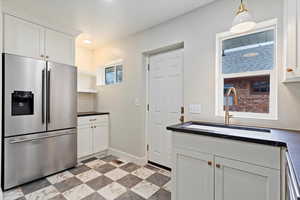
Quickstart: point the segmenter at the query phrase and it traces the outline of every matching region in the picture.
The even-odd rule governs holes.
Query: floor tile
[[[103,188],[98,191],[98,193],[104,197],[105,199],[109,200],[113,200],[121,195],[127,191],[127,189],[123,186],[115,182],[112,183]]]
[[[80,200],[85,197],[86,197],[95,192],[94,190],[93,190],[85,184],[81,184],[83,185],[79,185],[69,190],[64,192],[63,195],[66,199],[71,200]]]
[[[86,160],[81,161],[81,163],[85,163],[84,164],[95,160],[99,160],[95,157],[91,157],[93,158],[84,159]]]
[[[83,182],[84,182],[84,183],[96,178],[102,175],[102,174],[96,171],[97,170],[90,169],[92,170],[89,170],[80,174],[76,175],[77,178]]]
[[[114,181],[116,181],[122,178],[127,175],[128,175],[128,172],[125,171],[121,169],[117,168],[105,174],[105,176],[113,180]]]
[[[107,200],[99,194],[100,193],[95,192],[94,193],[82,199],[83,200]]]
[[[118,158],[118,157],[110,155],[102,158],[99,159],[105,161],[106,162],[110,162],[114,160],[117,160]]]
[[[171,194],[170,192],[163,189],[160,189],[160,190],[150,197],[149,200],[171,200]]]
[[[117,182],[126,187],[130,189],[131,188],[138,184],[138,183],[142,181],[142,179],[134,175],[130,174],[128,174],[128,175],[118,180]]]
[[[95,190],[98,190],[112,183],[113,181],[105,176],[101,176],[97,178],[87,182],[86,184],[90,187]]]
[[[129,190],[130,191],[128,191],[120,196],[121,197],[119,197],[115,200],[145,200],[144,198],[133,192]]]
[[[144,181],[141,182],[132,188],[131,190],[136,193],[143,197],[143,198],[148,199],[150,197],[160,189],[159,187],[155,185],[144,180]]]
[[[4,192],[4,200],[13,200],[23,197],[24,195],[21,188],[16,188],[18,189],[13,189],[6,192]]]
[[[142,167],[136,170],[137,171],[132,172],[132,174],[142,179],[146,179],[150,176],[156,172],[154,171],[144,167]]]
[[[103,174],[107,173],[107,172],[111,171],[116,168],[116,167],[110,164],[105,164],[97,168],[95,168],[95,170]]]
[[[160,187],[161,187],[167,183],[169,180],[170,182],[170,177],[164,175],[159,173],[156,173],[152,175],[146,179],[147,181],[156,185]]]
[[[80,165],[82,166],[79,166],[69,170],[72,174],[77,175],[89,170],[91,169],[85,165]]]
[[[62,193],[72,188],[82,184],[82,180],[81,182],[78,178],[75,177],[73,177],[71,178],[66,180],[59,183],[54,184],[55,187]]]
[[[132,172],[138,169],[139,167],[139,166],[133,163],[127,163],[127,164],[120,167],[122,169],[126,171],[131,173]]]
[[[58,183],[63,181],[69,178],[72,178],[74,175],[68,171],[63,172],[58,174],[56,174],[47,178],[48,181],[52,184]]]
[[[107,163],[101,160],[95,160],[90,162],[89,162],[85,164],[87,166],[94,169],[99,167]]]
[[[107,156],[109,157],[102,158],[102,160],[95,157],[85,160],[75,168],[63,172],[25,185],[17,189],[10,190],[4,193],[4,200],[147,200],[170,200],[171,196],[171,189],[170,172],[151,165],[140,166],[134,163],[128,162],[127,160],[119,159],[114,156]]]
[[[50,200],[66,200],[66,198],[61,194],[58,195],[54,197],[49,199]]]
[[[169,182],[165,184],[162,188],[170,192],[171,192],[171,188],[172,186],[171,179]]]
[[[30,193],[26,195],[25,196],[26,199],[30,200],[34,200],[49,199],[54,197],[60,194],[59,193],[59,192],[54,186],[50,185],[50,186],[43,188],[32,193]]]
[[[38,190],[46,187],[51,185],[51,183],[46,179],[42,179],[22,186],[21,188],[24,194],[24,195],[34,192]]]

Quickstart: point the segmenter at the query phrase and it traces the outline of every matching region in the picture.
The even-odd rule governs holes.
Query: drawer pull
[[[218,168],[221,168],[221,165],[220,164],[216,164],[217,169]]]
[[[208,161],[208,165],[211,166],[212,166],[212,161]]]

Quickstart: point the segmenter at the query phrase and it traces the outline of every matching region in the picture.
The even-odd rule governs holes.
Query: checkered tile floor
[[[143,166],[139,166],[133,163],[123,161],[113,156],[109,156],[104,158],[91,158],[84,161],[76,168],[60,173],[6,192],[4,194],[4,200],[147,200],[171,200],[170,185],[170,172],[149,165]]]

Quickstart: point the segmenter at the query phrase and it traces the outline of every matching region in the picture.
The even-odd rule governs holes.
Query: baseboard
[[[93,154],[83,157],[77,159],[78,164],[79,163],[84,160],[94,157],[101,158],[106,156],[109,155],[108,152],[108,150],[106,150]]]
[[[127,160],[127,161],[135,163],[140,165],[144,165],[148,162],[147,161],[146,157],[138,157],[128,153],[112,148],[109,148],[108,150],[108,154],[111,155],[113,155],[120,158],[121,159]]]

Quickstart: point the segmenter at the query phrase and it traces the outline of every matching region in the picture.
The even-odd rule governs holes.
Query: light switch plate
[[[193,114],[200,114],[201,112],[201,104],[190,104],[189,107],[189,112]]]

